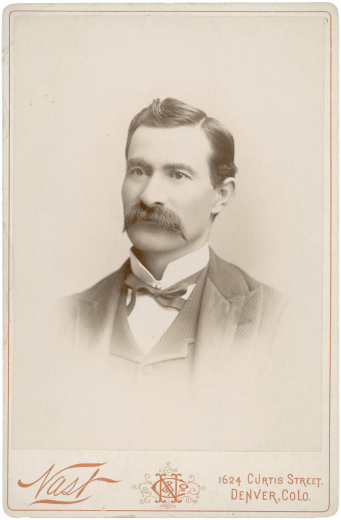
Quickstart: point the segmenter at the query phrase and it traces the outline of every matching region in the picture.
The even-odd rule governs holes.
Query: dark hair
[[[172,98],[168,98],[162,101],[158,99],[154,100],[152,104],[145,108],[134,117],[131,122],[129,127],[125,152],[127,157],[131,140],[134,133],[139,126],[170,128],[182,126],[191,126],[200,125],[204,131],[212,147],[212,154],[209,161],[211,176],[211,180],[214,187],[219,186],[226,178],[235,176],[237,169],[234,163],[234,141],[233,137],[216,119],[208,117],[205,112]]]

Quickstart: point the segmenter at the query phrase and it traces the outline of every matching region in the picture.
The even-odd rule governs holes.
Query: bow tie
[[[149,294],[161,305],[165,307],[171,307],[180,310],[186,301],[182,298],[186,293],[189,285],[196,283],[202,271],[202,270],[164,290],[158,289],[149,285],[136,276],[132,273],[129,274],[124,283],[132,291],[131,300],[127,307],[127,313],[130,314],[134,308],[136,300],[136,293],[139,292]]]

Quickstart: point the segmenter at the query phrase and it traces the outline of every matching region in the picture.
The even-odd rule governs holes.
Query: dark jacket
[[[205,365],[207,357],[214,358],[219,365],[234,356],[235,352],[250,354],[261,343],[263,350],[268,348],[271,344],[281,312],[287,298],[276,290],[256,281],[239,268],[221,259],[211,250],[207,278],[204,286],[197,326],[195,345],[195,360],[196,370]],[[67,298],[65,311],[69,320],[68,329],[76,342],[91,349],[103,347],[106,343],[111,341],[110,333],[113,329],[116,310],[123,283],[130,270],[129,259],[121,268],[85,291]]]

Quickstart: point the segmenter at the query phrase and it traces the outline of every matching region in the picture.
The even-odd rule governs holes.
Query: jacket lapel
[[[229,365],[232,352],[250,344],[256,336],[259,326],[262,295],[262,289],[261,285],[250,291],[243,276],[236,267],[221,260],[211,251],[211,255],[208,276],[206,282],[199,316],[195,352],[194,376],[200,377],[204,374],[211,373],[214,378],[215,367]]]
[[[233,342],[233,350],[239,350],[247,346],[254,345],[255,343],[260,324],[263,295],[263,287],[259,286],[248,294],[245,299],[239,318],[238,323]]]

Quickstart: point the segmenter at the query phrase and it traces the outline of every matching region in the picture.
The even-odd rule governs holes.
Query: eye
[[[138,167],[134,168],[133,167],[130,171],[129,169],[129,173],[130,175],[143,176],[145,173],[146,172],[142,169]]]
[[[170,171],[170,176],[175,179],[178,180],[184,179],[185,178],[189,178],[189,176],[188,176],[182,172],[178,171],[172,171],[171,173]]]

